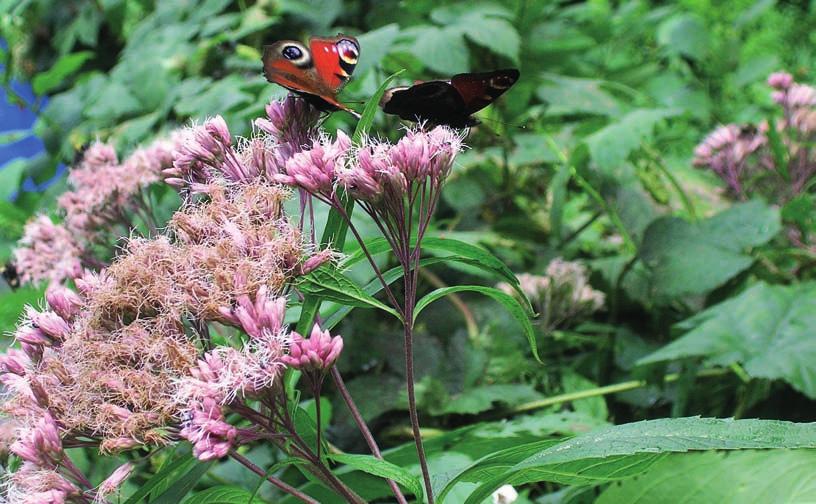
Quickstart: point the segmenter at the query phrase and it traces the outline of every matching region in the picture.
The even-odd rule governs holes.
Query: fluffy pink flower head
[[[383,193],[383,183],[389,183],[394,186],[394,181],[387,176],[395,172],[399,177],[395,187],[398,193],[404,192],[407,187],[407,183],[404,177],[394,170],[390,170],[389,145],[382,143],[370,143],[357,150],[356,163],[338,173],[338,181],[349,194],[355,198],[370,202],[376,202]]]
[[[164,170],[165,182],[176,187],[184,187],[189,185],[194,192],[202,192],[207,185],[220,175],[230,182],[247,181],[257,176],[243,161],[233,148],[231,135],[223,118],[218,115],[199,126],[190,128],[182,136],[174,153],[173,167]]]
[[[304,371],[317,371],[322,372],[329,369],[335,362],[341,353],[343,346],[343,340],[341,336],[331,336],[328,330],[322,331],[316,323],[313,328],[309,339],[305,339],[297,333],[293,333],[288,355],[283,357],[283,361],[289,366]]]
[[[284,162],[309,145],[316,134],[316,127],[321,113],[302,98],[289,94],[284,100],[270,102],[265,108],[267,118],[259,118],[255,120],[255,126],[269,134],[277,145],[276,149]]]
[[[60,283],[66,279],[75,278],[82,273],[82,264],[80,258],[82,251],[69,230],[61,224],[54,224],[48,216],[41,215],[25,225],[23,236],[19,241],[14,252],[14,261],[22,281],[34,283],[46,280],[50,282]]]
[[[784,90],[790,87],[793,83],[793,76],[786,72],[775,72],[770,75],[767,80],[768,85],[776,89],[780,90]]]
[[[338,130],[336,139],[332,140],[326,136],[314,140],[311,149],[296,153],[285,163],[284,172],[275,176],[274,180],[280,183],[298,187],[313,194],[329,195],[333,193],[337,172],[341,169],[344,163],[344,158],[351,145],[351,139],[342,131]]]
[[[11,445],[11,452],[18,456],[22,459],[43,468],[50,468],[56,465],[63,457],[63,449],[58,427],[52,416],[46,412],[35,424],[24,428],[19,432],[17,441]]]
[[[81,495],[80,489],[55,470],[41,468],[29,462],[24,462],[20,468],[12,474],[8,475],[8,484],[4,496],[9,504],[64,504],[69,498]]]

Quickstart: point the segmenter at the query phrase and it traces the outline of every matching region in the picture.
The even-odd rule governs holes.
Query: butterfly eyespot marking
[[[348,39],[342,39],[335,45],[342,61],[350,65],[356,65],[359,57],[359,48],[357,44]]]
[[[311,57],[308,50],[299,44],[291,43],[282,47],[281,52],[282,57],[290,61],[297,66],[303,68],[309,67],[311,64]]]

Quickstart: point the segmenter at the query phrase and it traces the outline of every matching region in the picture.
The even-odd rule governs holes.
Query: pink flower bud
[[[772,87],[780,90],[784,90],[790,87],[793,83],[793,79],[792,75],[786,72],[777,72],[770,75],[767,80],[768,85]]]
[[[301,264],[300,273],[301,275],[305,275],[313,271],[331,260],[333,256],[333,251],[330,249],[325,249],[316,253]]]
[[[66,337],[70,330],[70,325],[60,316],[53,312],[38,312],[29,306],[26,311],[26,316],[30,319],[32,326],[38,328],[48,336],[56,340],[61,341]]]
[[[289,354],[283,357],[284,363],[293,368],[308,371],[324,371],[330,368],[339,356],[343,347],[343,341],[341,336],[331,337],[329,331],[322,331],[316,323],[313,328],[309,339],[305,339],[297,333],[293,333]]]
[[[31,366],[32,362],[30,358],[21,350],[10,348],[4,355],[0,355],[0,373],[11,373],[16,375],[23,376],[26,374],[26,370]]]
[[[84,303],[82,299],[77,293],[70,289],[59,284],[51,284],[46,291],[46,299],[49,305],[59,316],[65,320],[71,320],[80,310]]]
[[[45,468],[52,467],[61,459],[63,454],[61,441],[57,425],[49,413],[45,413],[41,419],[34,425],[21,431],[16,442],[12,444],[10,450],[24,460]]]
[[[117,492],[126,479],[130,476],[134,468],[133,464],[129,463],[125,463],[117,468],[110,476],[101,483],[97,489],[95,501],[100,502],[107,502],[106,497]]]

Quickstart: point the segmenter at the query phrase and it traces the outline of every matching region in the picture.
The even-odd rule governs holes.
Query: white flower
[[[510,504],[516,501],[518,497],[518,493],[513,486],[507,484],[502,486],[492,494],[493,502],[495,504]]]

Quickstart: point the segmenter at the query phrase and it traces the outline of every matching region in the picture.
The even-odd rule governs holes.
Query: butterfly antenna
[[[491,118],[480,117],[479,120],[483,122],[487,122],[491,123],[500,124],[506,128],[510,128],[522,130],[526,130],[528,127],[527,123],[520,124],[512,123],[505,122],[497,119]]]

